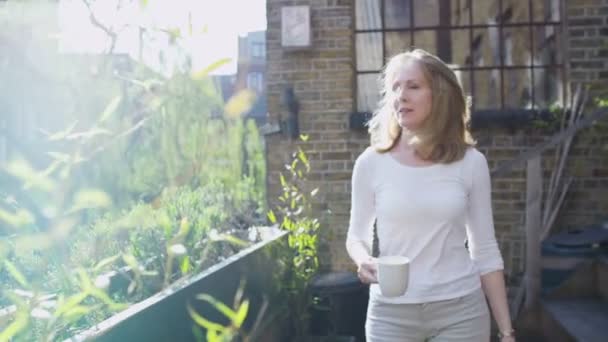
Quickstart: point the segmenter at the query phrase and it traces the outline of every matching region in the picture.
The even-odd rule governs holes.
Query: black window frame
[[[451,43],[441,39],[441,32],[447,32],[443,39],[450,39],[450,30],[468,30],[469,36],[469,53],[470,63],[453,68],[456,71],[464,71],[468,72],[469,89],[464,90],[473,97],[472,112],[510,112],[518,116],[517,111],[546,112],[548,108],[540,108],[537,103],[535,80],[535,69],[559,70],[559,80],[563,85],[557,99],[561,101],[560,106],[564,103],[568,95],[568,81],[566,38],[566,7],[563,0],[557,0],[559,8],[559,15],[558,20],[535,20],[532,2],[537,0],[518,0],[527,2],[528,10],[528,20],[521,22],[509,22],[498,17],[495,24],[486,23],[482,24],[475,23],[473,15],[473,5],[476,0],[464,0],[468,5],[468,25],[454,25],[450,22],[446,25],[427,25],[416,26],[415,17],[417,1],[409,0],[409,27],[403,28],[387,28],[385,22],[385,4],[387,0],[378,0],[380,4],[380,28],[368,29],[360,29],[354,22],[354,51],[357,52],[357,38],[358,34],[375,33],[380,33],[382,44],[382,59],[383,65],[388,59],[385,34],[389,32],[408,32],[412,48],[416,47],[415,33],[424,30],[434,30],[438,32],[436,55],[443,59],[447,56],[451,57]],[[534,29],[540,27],[554,26],[555,34],[560,36],[556,43],[555,49],[561,53],[561,59],[556,63],[534,63],[509,65],[505,65],[505,39],[504,32],[505,28],[526,28],[531,42],[529,52],[533,61],[534,59],[535,47],[532,42],[534,41]],[[490,108],[478,111],[475,104],[476,87],[475,82],[475,72],[483,70],[498,70],[500,74],[500,104],[495,109]],[[497,28],[499,32],[499,65],[483,66],[477,65],[472,61],[474,48],[474,30],[493,28]],[[505,105],[505,74],[512,70],[529,70],[531,77],[529,86],[531,108],[516,108]],[[358,91],[360,75],[373,74],[380,75],[381,70],[358,70],[355,52],[355,62],[353,66],[355,75],[354,102],[355,112],[360,111],[358,102],[360,96]],[[440,6],[440,16],[450,20],[451,10],[450,6],[451,0],[439,0],[439,2],[449,4]],[[505,5],[506,0],[496,0],[498,4],[498,13],[504,16]],[[353,6],[354,18],[356,18],[356,1]],[[369,117],[370,113],[364,111],[365,115]]]

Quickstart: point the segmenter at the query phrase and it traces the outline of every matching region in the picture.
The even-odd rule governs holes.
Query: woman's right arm
[[[349,224],[346,242],[346,248],[350,257],[357,264],[359,278],[365,283],[369,283],[376,282],[376,273],[374,260],[371,256],[371,247],[373,239],[373,225],[375,218],[375,206],[374,193],[372,183],[374,176],[371,171],[370,154],[365,152],[356,160],[353,170],[351,193],[351,207]]]

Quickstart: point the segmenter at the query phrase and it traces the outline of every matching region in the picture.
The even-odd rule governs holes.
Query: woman
[[[418,49],[397,55],[388,62],[383,74],[383,97],[379,108],[370,122],[371,144],[356,160],[352,178],[352,208],[346,244],[349,255],[358,267],[358,276],[362,282],[371,284],[366,326],[367,342],[404,341],[490,341],[490,318],[486,296],[499,329],[500,342],[514,342],[503,275],[503,262],[495,237],[492,217],[490,175],[485,157],[475,147],[466,125],[469,117],[467,100],[454,72],[436,56]],[[374,219],[376,221],[380,255],[400,255],[410,258],[409,285],[404,295],[397,297],[382,296],[377,284],[375,259],[370,256]]]

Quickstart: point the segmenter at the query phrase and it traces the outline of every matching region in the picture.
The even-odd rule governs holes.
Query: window
[[[561,44],[562,30],[560,0],[356,0],[356,28],[355,32],[357,87],[357,111],[370,112],[376,108],[379,97],[378,75],[383,65],[391,56],[412,48],[422,48],[437,55],[452,66],[462,83],[467,93],[473,96],[473,110],[517,108],[533,109],[544,108],[563,99],[562,81],[565,77]]]
[[[247,79],[247,87],[260,93],[263,91],[263,74],[259,72],[252,72],[248,74]]]
[[[254,57],[261,58],[265,57],[265,48],[264,43],[255,42],[251,44],[251,56]]]

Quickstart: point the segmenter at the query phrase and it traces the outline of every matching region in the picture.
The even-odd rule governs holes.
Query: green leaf
[[[200,80],[206,78],[209,74],[210,73],[224,65],[231,62],[232,59],[228,58],[224,58],[214,62],[203,69],[199,71],[192,73],[191,77],[196,80]]]
[[[29,316],[28,311],[22,308],[16,312],[17,313],[16,317],[10,325],[0,332],[0,341],[4,342],[5,341],[10,341],[28,326],[29,320]]]
[[[123,254],[123,256],[122,257],[124,262],[135,272],[138,270],[139,270],[139,264],[136,258],[131,254]]]
[[[72,307],[68,310],[64,312],[62,316],[66,321],[71,322],[77,321],[91,312],[98,309],[99,308],[101,308],[101,305],[87,306],[81,305],[77,305]]]
[[[20,209],[15,213],[11,213],[11,212],[0,209],[0,221],[4,221],[10,226],[14,228],[19,228],[19,227],[35,223],[35,219],[33,215],[28,211],[24,209]]]
[[[49,140],[52,141],[62,140],[66,138],[74,130],[78,123],[77,119],[69,126],[63,131],[58,132],[53,134],[49,136]]]
[[[4,260],[4,264],[5,268],[13,278],[15,280],[23,287],[26,288],[30,288],[29,284],[26,279],[24,275],[19,271],[13,263],[8,260]]]
[[[193,309],[189,303],[187,305],[187,309],[189,313],[191,318],[200,326],[201,326],[209,331],[220,331],[224,329],[225,328],[221,325],[210,321],[201,316]]]
[[[70,297],[63,303],[63,300],[59,300],[60,304],[59,304],[57,309],[54,314],[57,318],[58,317],[66,313],[71,310],[75,307],[79,305],[82,301],[88,297],[88,293],[84,292],[82,292],[74,295]]]
[[[103,269],[107,266],[112,264],[122,256],[118,254],[118,255],[111,256],[104,259],[97,263],[93,270],[94,273],[97,273]]]
[[[205,339],[203,333],[203,329],[197,325],[192,325],[192,332],[195,341],[200,342],[205,341]],[[211,342],[211,340],[207,340],[207,342]]]
[[[246,89],[239,92],[235,95],[230,98],[226,104],[224,109],[227,116],[232,118],[236,118],[249,111],[252,107],[255,101],[256,95],[251,91]]]
[[[284,217],[282,223],[282,227],[286,229],[287,230],[292,230],[293,226],[293,222],[290,218],[286,217]]]
[[[47,177],[51,175],[52,173],[56,171],[63,162],[63,161],[58,160],[54,160],[41,174],[43,177]]]
[[[190,259],[189,256],[185,256],[181,262],[180,266],[180,270],[182,274],[183,275],[187,274],[191,269]]]
[[[76,271],[80,284],[81,289],[85,292],[89,294],[90,294],[90,291],[94,288],[93,283],[88,275],[84,269],[80,268],[79,267]]]
[[[112,311],[117,311],[122,310],[128,307],[128,304],[118,303],[112,300],[107,293],[102,290],[95,287],[91,287],[90,294],[101,301]]]
[[[277,221],[277,219],[273,211],[271,210],[270,210],[267,215],[269,220],[272,224],[275,224]]]
[[[248,245],[248,243],[247,242],[232,235],[228,234],[221,234],[219,235],[210,239],[215,242],[220,241],[225,241],[235,245],[243,247]]]
[[[309,165],[309,161],[306,155],[301,148],[298,148],[298,157],[305,165]]]
[[[196,296],[196,298],[207,302],[211,304],[212,305],[225,316],[233,322],[235,322],[234,321],[236,317],[236,312],[225,304],[217,300],[211,296],[207,294],[200,294]]]
[[[214,330],[209,330],[208,328],[206,337],[208,342],[226,342],[220,335],[218,331]]]
[[[122,96],[117,96],[108,104],[103,112],[100,116],[98,120],[99,123],[102,123],[106,121],[115,113],[119,106],[122,100]]]
[[[191,225],[189,223],[188,219],[184,217],[181,221],[180,224],[180,228],[177,235],[179,238],[183,238],[187,236],[190,230]]]
[[[25,189],[36,188],[46,192],[51,192],[55,187],[55,183],[49,178],[38,172],[32,168],[30,164],[26,161],[22,159],[10,161],[6,168],[7,172],[19,179],[20,179],[25,183],[24,186]]]
[[[249,308],[249,302],[250,301],[246,300],[242,302],[237,311],[235,317],[233,321],[233,325],[238,328],[240,328],[245,320],[247,316]]]
[[[90,139],[98,135],[110,135],[113,133],[112,132],[106,129],[97,127],[94,127],[89,130],[70,134],[65,137],[66,140],[87,139]],[[74,163],[82,161],[84,159],[80,158],[81,159],[74,158]]]
[[[103,191],[95,189],[87,189],[83,190],[79,190],[74,197],[74,203],[70,211],[71,212],[77,211],[83,209],[103,208],[111,206],[112,202],[108,194]]]

